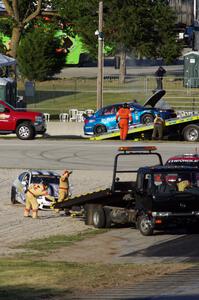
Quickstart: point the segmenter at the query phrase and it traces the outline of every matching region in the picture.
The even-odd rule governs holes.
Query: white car
[[[48,192],[50,195],[55,197],[55,200],[59,199],[58,198],[59,185],[59,181],[60,175],[57,173],[53,171],[41,170],[27,170],[20,174],[17,178],[13,183],[11,189],[11,202],[12,204],[21,203],[25,205],[25,195],[28,188],[30,184],[35,183],[43,183],[47,185],[48,187]],[[45,196],[41,196],[37,198],[39,205],[39,209],[49,209],[52,203],[50,200],[45,198]]]

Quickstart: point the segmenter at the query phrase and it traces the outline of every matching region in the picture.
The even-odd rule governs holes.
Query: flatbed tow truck
[[[187,167],[164,166],[161,155],[154,150],[158,150],[153,146],[145,147],[119,147],[119,153],[115,155],[112,185],[110,188],[72,197],[61,203],[56,203],[53,207],[65,210],[70,209],[74,206],[79,206],[84,210],[85,224],[92,225],[97,228],[108,228],[115,224],[130,224],[136,226],[144,236],[153,234],[154,229],[161,229],[167,226],[179,224],[196,225],[199,221],[199,203],[198,199],[199,191],[199,172],[197,167]],[[133,166],[133,160],[131,165],[129,159],[138,157],[136,156],[152,156],[157,158],[157,164],[149,167],[141,167],[136,170],[129,166]],[[185,192],[177,189],[178,180],[182,179],[190,182],[190,186]],[[128,159],[128,166],[126,169],[121,164],[125,158]],[[164,185],[167,180],[167,189]]]
[[[199,116],[198,114],[196,115],[167,119],[165,122],[164,136],[168,136],[169,137],[173,136],[183,140],[191,142],[195,142],[199,140]],[[129,127],[128,136],[128,138],[133,139],[150,139],[152,135],[153,127],[154,127],[153,123],[149,123],[151,124],[141,124],[133,125]],[[94,136],[91,137],[90,140],[99,140],[112,139],[119,138],[120,134],[119,129],[115,131]]]

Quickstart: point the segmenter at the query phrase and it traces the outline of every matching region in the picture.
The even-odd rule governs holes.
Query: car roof
[[[184,154],[176,155],[174,156],[169,158],[167,161],[167,162],[171,160],[183,160],[190,161],[188,160],[193,161],[199,161],[199,154],[195,153],[196,154],[186,153],[188,154]]]
[[[60,176],[57,172],[49,170],[38,170],[36,169],[32,170],[33,169],[27,171],[31,173],[31,175],[36,176],[36,175],[41,176],[41,175],[50,176]]]
[[[160,166],[144,167],[139,169],[144,172],[145,172],[149,171],[153,173],[158,172],[182,172],[180,171],[187,172],[185,171],[189,172],[193,172],[191,171],[195,172],[198,171],[198,167],[196,166],[187,166],[181,165],[183,166],[176,166],[173,165],[169,166]]]

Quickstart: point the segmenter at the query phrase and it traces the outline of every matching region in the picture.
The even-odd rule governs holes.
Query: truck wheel
[[[111,219],[110,213],[111,213],[110,209],[106,208],[104,208],[105,216],[105,226],[106,228],[110,228],[111,226],[111,222],[112,224]]]
[[[85,208],[85,224],[88,225],[93,225],[93,215],[94,211],[97,207],[101,207],[101,205],[95,203],[93,204],[86,204],[84,210]]]
[[[99,125],[95,126],[94,130],[94,134],[99,135],[104,133],[108,131],[107,130],[105,126],[103,125]]]
[[[19,139],[26,140],[34,139],[35,135],[35,131],[33,126],[29,123],[28,122],[24,122],[18,125],[16,130],[16,134]]]
[[[138,218],[138,229],[139,229],[141,234],[145,236],[149,236],[153,234],[153,228],[151,222],[147,216],[143,215]]]
[[[17,203],[16,198],[16,189],[13,187],[12,186],[11,193],[11,202],[12,204],[16,204]]]
[[[141,123],[143,124],[147,124],[152,123],[154,119],[153,115],[149,114],[144,114],[141,118]]]
[[[106,217],[105,212],[103,208],[96,208],[93,213],[93,224],[95,228],[105,228],[106,226],[105,227],[106,223]]]
[[[199,126],[195,125],[189,125],[185,127],[183,131],[183,136],[185,141],[194,142],[199,140]]]

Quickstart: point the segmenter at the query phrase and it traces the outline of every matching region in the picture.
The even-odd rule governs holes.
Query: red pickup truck
[[[16,134],[19,139],[26,140],[34,139],[37,133],[38,134],[44,134],[46,130],[46,125],[45,118],[43,114],[39,112],[35,112],[23,110],[18,110],[9,104],[5,102],[0,100],[0,134],[5,134],[16,133]]]

